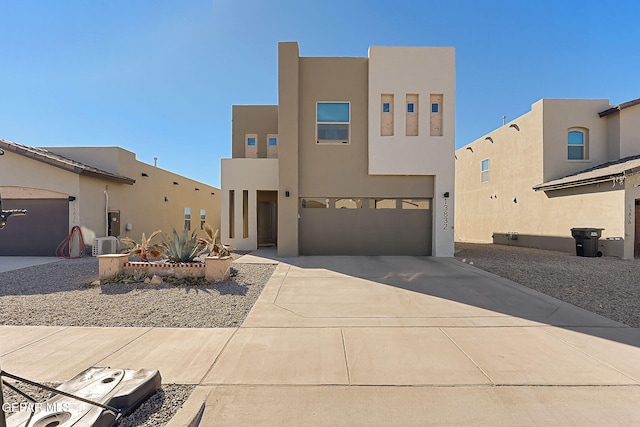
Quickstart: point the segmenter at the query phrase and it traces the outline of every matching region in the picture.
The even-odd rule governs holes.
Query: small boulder
[[[162,277],[155,275],[151,278],[150,283],[153,284],[159,284],[163,283]]]

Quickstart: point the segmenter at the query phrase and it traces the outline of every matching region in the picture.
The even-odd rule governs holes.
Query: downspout
[[[108,230],[109,226],[108,219],[108,213],[109,197],[108,192],[109,186],[107,185],[104,192],[105,198],[105,237],[108,237]]]

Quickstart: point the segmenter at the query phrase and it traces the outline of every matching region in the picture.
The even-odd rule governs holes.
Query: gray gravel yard
[[[623,260],[611,257],[592,258],[588,257],[579,257],[568,253],[510,246],[485,244],[456,243],[455,258],[470,263],[476,267],[508,279],[571,304],[633,327],[640,327],[640,260]]]
[[[73,260],[62,260],[53,263],[0,273],[0,325],[40,325],[118,327],[182,327],[199,328],[240,326],[275,269],[274,265],[232,263],[233,277],[229,281],[201,286],[176,286],[168,284],[118,283],[90,287],[86,285],[98,278],[98,263],[96,258],[89,257]]]

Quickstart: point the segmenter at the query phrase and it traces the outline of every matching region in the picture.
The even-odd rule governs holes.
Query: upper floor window
[[[350,102],[317,102],[317,143],[341,143],[348,144],[350,140]]]
[[[567,145],[568,143],[568,151],[567,160],[584,160],[588,158],[588,130],[580,128],[581,129],[570,129],[568,132]]]
[[[277,146],[277,137],[269,137],[268,140],[268,146]]]
[[[489,159],[485,159],[481,161],[481,182],[489,182],[489,163],[490,163]]]
[[[247,140],[247,146],[256,146],[256,138],[254,137],[248,137]]]

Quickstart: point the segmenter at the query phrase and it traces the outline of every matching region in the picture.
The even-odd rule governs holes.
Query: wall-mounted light
[[[444,198],[449,198],[450,194],[449,192],[445,192],[444,194]]]
[[[514,204],[515,203],[517,203],[517,199],[515,196],[513,199]]]
[[[68,199],[69,202],[72,202],[76,200],[76,197],[74,196],[69,196]]]
[[[170,201],[169,200],[167,196],[164,196],[164,201],[166,202]]]
[[[290,197],[290,192],[289,191],[285,191],[285,197]]]

